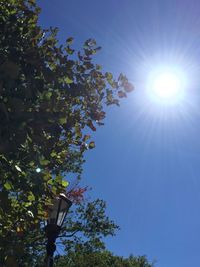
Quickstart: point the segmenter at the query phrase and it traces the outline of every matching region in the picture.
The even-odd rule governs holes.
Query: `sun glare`
[[[148,81],[148,85],[147,85],[150,96],[153,100],[161,104],[177,104],[183,98],[185,86],[185,77],[181,71],[173,68],[174,67],[170,67],[166,68],[159,68],[159,70],[154,71],[150,73]]]
[[[169,73],[162,73],[157,76],[159,77],[155,77],[155,80],[153,80],[152,87],[152,89],[157,96],[161,98],[168,98],[175,97],[179,92],[180,89],[181,91],[181,82],[178,76],[173,73]]]

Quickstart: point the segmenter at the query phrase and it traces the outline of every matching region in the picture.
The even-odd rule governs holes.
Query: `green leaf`
[[[102,70],[102,66],[98,64],[96,64],[96,70],[101,71]]]
[[[64,117],[59,119],[59,123],[63,125],[64,124],[66,124],[67,120],[67,119],[68,118]]]
[[[112,73],[108,72],[105,73],[106,78],[108,81],[113,79],[113,77]]]
[[[69,37],[66,41],[67,44],[69,45],[73,43],[74,38],[73,37]]]
[[[85,142],[89,139],[90,139],[91,136],[89,135],[84,135],[83,140],[83,142]]]
[[[65,77],[64,81],[68,84],[74,83],[73,82],[73,80],[68,77]]]
[[[34,160],[33,162],[32,160],[29,164],[29,166],[33,167],[34,166],[35,166]]]
[[[50,157],[56,157],[57,155],[58,154],[54,151],[52,151],[50,155],[52,156]]]
[[[89,39],[87,40],[86,40],[84,44],[84,48],[88,48],[89,46],[89,48],[95,46],[96,46],[96,41],[93,39]]]
[[[57,175],[55,178],[55,180],[57,183],[61,183],[62,181],[62,176],[61,175]]]
[[[49,180],[48,180],[47,184],[52,185],[54,185],[54,181],[55,180],[51,179]]]
[[[0,155],[0,158],[6,161],[7,162],[8,161],[6,157],[4,155]]]
[[[75,50],[70,48],[70,46],[68,44],[66,48],[65,46],[65,51],[70,55],[72,55],[73,54]]]
[[[62,184],[63,187],[67,187],[69,184],[69,182],[68,182],[64,180],[63,179]]]
[[[76,138],[81,138],[82,136],[82,134],[81,129],[79,124],[76,124],[75,127]]]
[[[53,194],[56,195],[58,194],[58,191],[56,186],[52,186],[51,189]]]
[[[35,201],[35,197],[33,193],[31,192],[29,192],[28,199],[30,202],[33,201]]]
[[[45,172],[43,177],[44,179],[44,181],[49,181],[47,180],[51,179],[51,175],[48,170],[47,172]]]
[[[90,150],[91,149],[95,148],[95,142],[93,141],[91,142],[90,142],[88,146]]]
[[[50,161],[46,159],[42,159],[41,158],[40,163],[42,166],[47,166],[50,162]]]
[[[4,188],[8,190],[11,190],[12,188],[12,184],[11,183],[7,181],[4,185]]]
[[[45,97],[48,101],[51,97],[52,95],[52,92],[47,92],[45,93]]]
[[[32,202],[25,202],[24,206],[27,207],[28,207],[32,206]]]

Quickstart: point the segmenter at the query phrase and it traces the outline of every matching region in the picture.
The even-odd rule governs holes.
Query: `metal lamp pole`
[[[69,209],[72,204],[72,203],[64,194],[60,194],[53,202],[53,204],[48,214],[47,225],[45,226],[45,230],[47,239],[47,243],[46,248],[47,256],[45,262],[45,266],[48,267],[53,267],[53,256],[56,249],[55,241],[59,235],[61,229],[66,216]]]

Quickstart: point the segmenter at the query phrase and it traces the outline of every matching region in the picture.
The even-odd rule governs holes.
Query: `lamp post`
[[[53,267],[53,255],[56,249],[55,241],[58,236],[63,224],[65,218],[69,209],[72,204],[72,202],[64,195],[66,194],[60,194],[59,196],[54,199],[52,207],[49,209],[47,223],[45,227],[46,236],[48,240],[47,243],[46,247],[47,255],[47,262],[46,266],[49,267]]]

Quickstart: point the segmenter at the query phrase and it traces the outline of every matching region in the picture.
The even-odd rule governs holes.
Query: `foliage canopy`
[[[123,267],[153,267],[153,265],[147,261],[147,257],[143,256],[138,257],[130,256],[127,258],[122,257],[113,255],[111,252],[105,250],[103,251],[90,252],[78,250],[78,251],[68,253],[66,256],[63,256],[57,257],[57,260],[55,266],[58,267],[64,266],[69,267]]]
[[[36,4],[35,0],[0,0],[0,137],[0,244],[4,244],[4,247],[0,246],[0,254],[2,258],[6,257],[10,248],[15,249],[15,242],[21,234],[25,235],[33,231],[40,231],[41,223],[46,217],[46,210],[52,199],[61,192],[66,191],[68,184],[66,176],[72,173],[80,176],[82,169],[83,155],[86,150],[95,147],[94,142],[90,140],[90,131],[96,131],[97,126],[102,124],[105,117],[105,105],[119,105],[119,98],[126,97],[126,93],[132,91],[133,87],[122,73],[115,81],[112,74],[108,72],[103,72],[101,66],[93,63],[93,57],[100,49],[92,39],[87,40],[80,51],[75,51],[72,46],[73,38],[68,38],[62,46],[57,39],[58,28],[43,29],[38,24],[38,18],[40,11]]]

